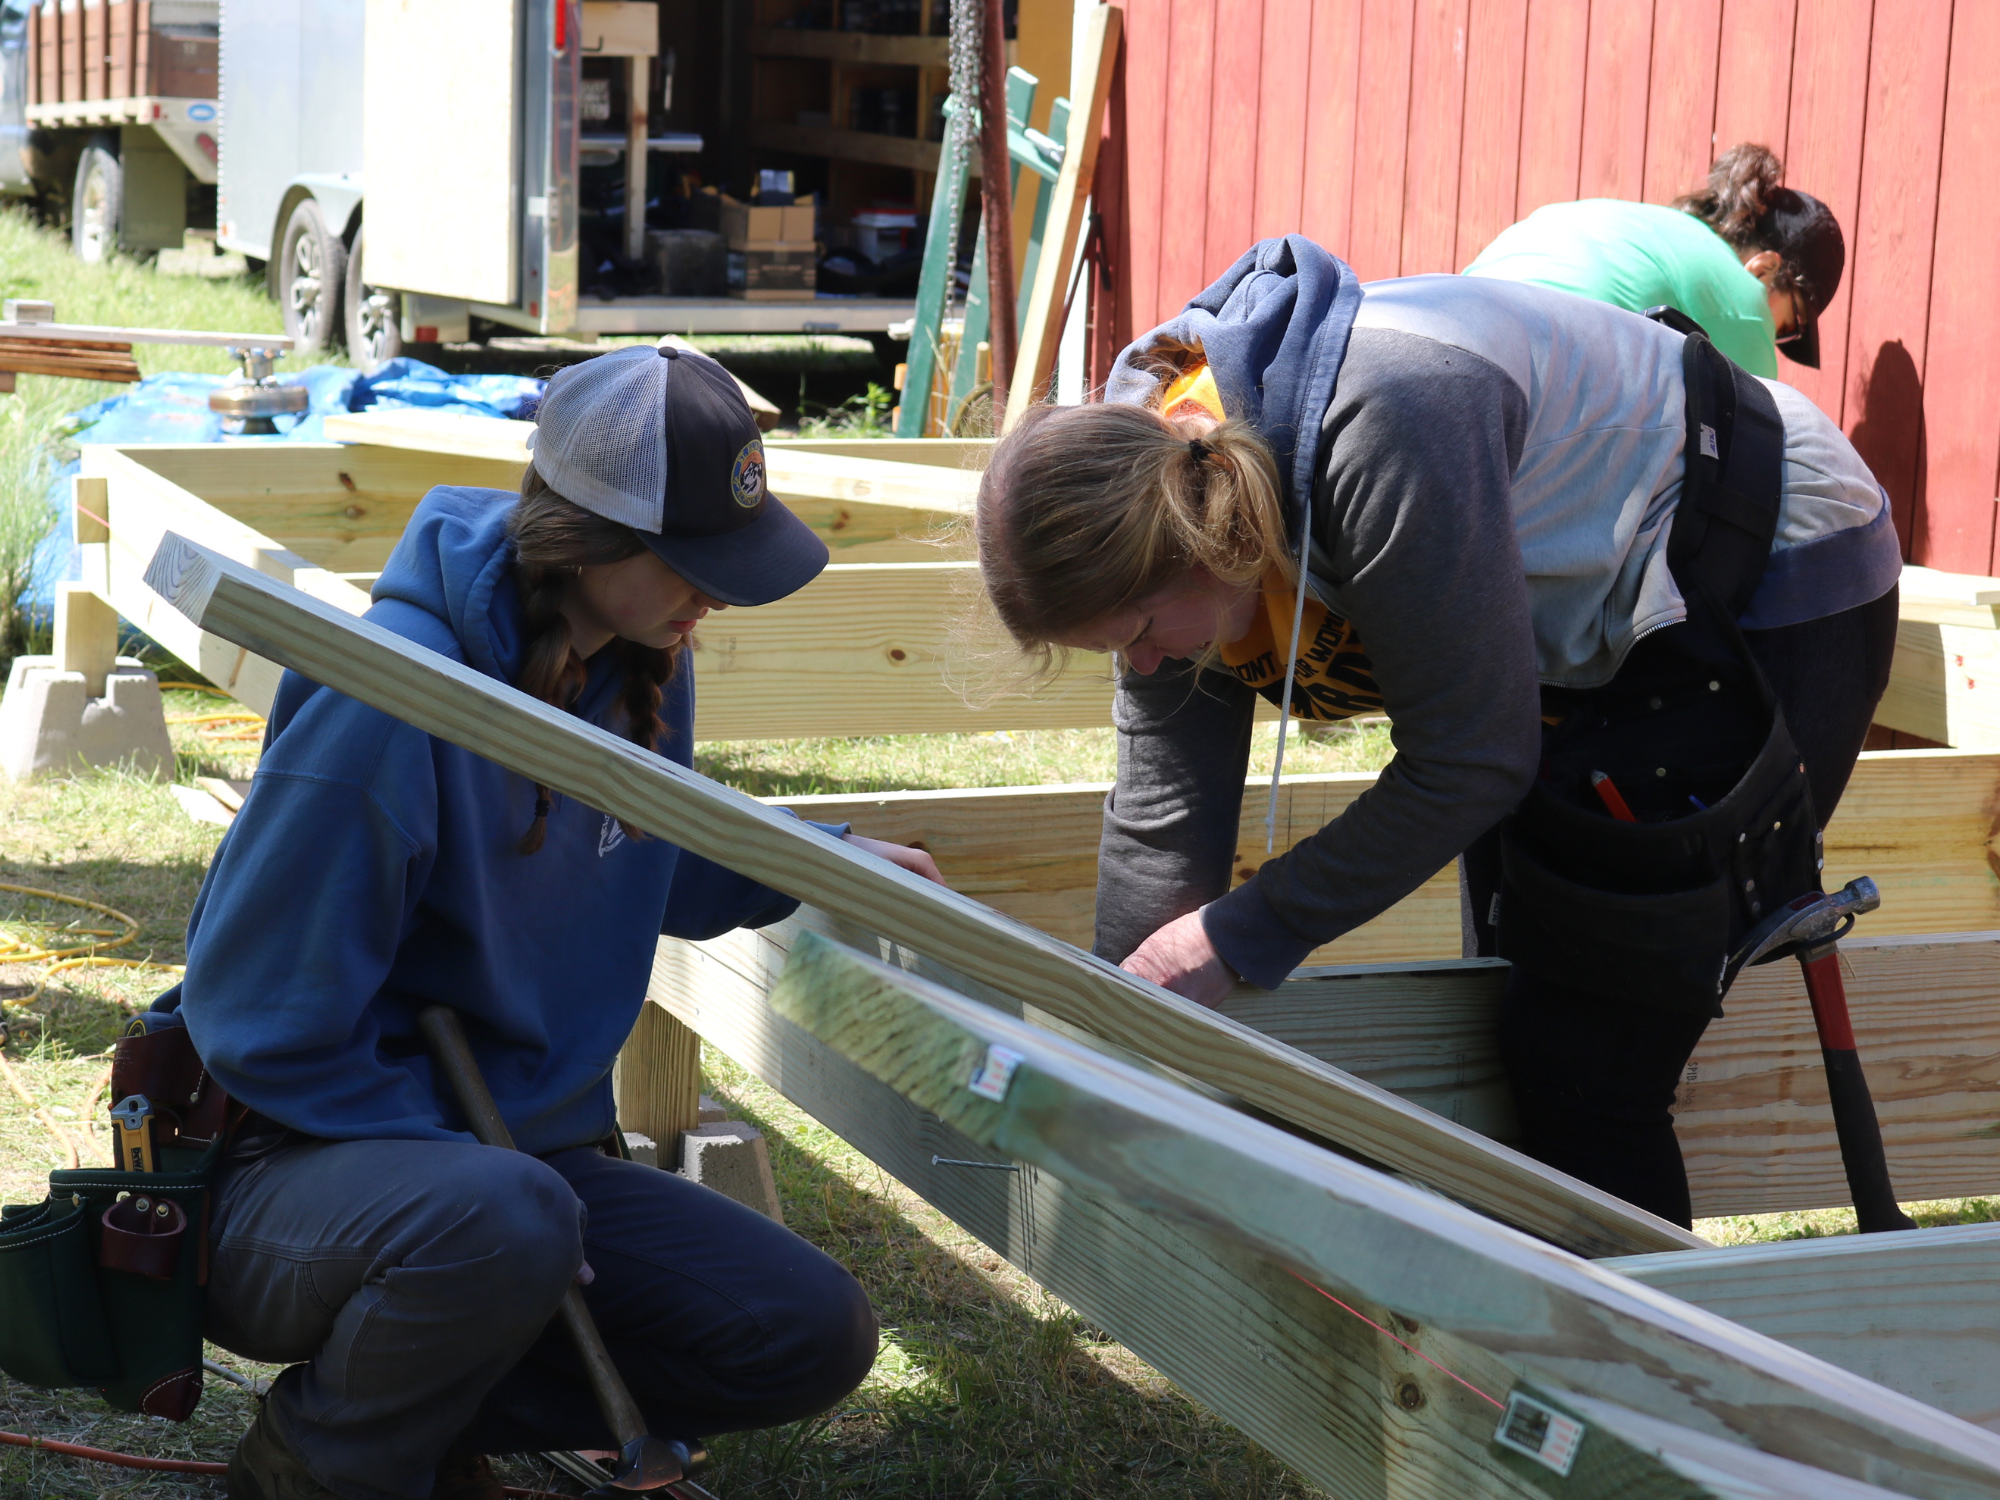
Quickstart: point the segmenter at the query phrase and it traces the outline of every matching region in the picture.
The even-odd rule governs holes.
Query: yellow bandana
[[[1331,612],[1308,592],[1304,605],[1291,706],[1294,717],[1327,722],[1383,711],[1384,704],[1369,661],[1352,624]],[[1236,676],[1274,704],[1282,704],[1295,598],[1294,588],[1273,568],[1260,581],[1262,607],[1245,636],[1220,646],[1220,659]],[[1227,418],[1210,366],[1198,361],[1168,386],[1161,399],[1161,412],[1170,418],[1204,412],[1219,421]]]

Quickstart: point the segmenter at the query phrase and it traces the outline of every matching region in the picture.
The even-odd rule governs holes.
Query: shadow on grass
[[[1307,1497],[1319,1493],[1240,1433],[1213,1417],[1109,1338],[941,1219],[930,1232],[894,1202],[886,1179],[876,1191],[864,1184],[873,1167],[725,1063],[710,1070],[712,1088],[764,1132],[790,1227],[848,1267],[867,1291],[883,1324],[882,1352],[867,1382],[834,1412],[792,1426],[717,1439],[713,1488],[726,1495],[855,1495],[907,1497],[1100,1496]]]

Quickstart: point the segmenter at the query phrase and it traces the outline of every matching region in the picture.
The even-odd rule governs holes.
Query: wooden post
[[[649,125],[648,94],[650,57],[642,55],[627,57],[627,80],[628,130],[626,148],[625,218],[625,251],[627,259],[634,262],[642,260],[645,252]]]
[[[109,606],[111,600],[109,565],[108,480],[100,477],[78,476],[72,480],[73,536],[78,549],[81,582]]]
[[[1009,424],[1024,414],[1028,405],[1043,398],[1061,338],[1065,295],[1084,222],[1084,206],[1091,191],[1107,101],[1116,60],[1123,12],[1117,5],[1100,5],[1088,16],[1085,52],[1072,80],[1072,89],[1083,91],[1073,100],[1061,177],[1053,189],[1051,214],[1029,299],[1006,415]]]
[[[107,675],[115,667],[117,640],[117,613],[85,584],[64,582],[58,585],[55,602],[54,651],[58,671],[83,673],[88,696],[95,698],[105,696]]]
[[[614,1082],[620,1129],[650,1136],[657,1143],[659,1164],[670,1171],[678,1168],[680,1134],[697,1126],[700,1085],[700,1037],[662,1007],[649,1001],[642,1009],[633,1030],[618,1058]]]
[[[986,238],[990,318],[989,339],[993,346],[993,433],[999,434],[1006,409],[1006,393],[1017,345],[1017,327],[1010,158],[1008,147],[1007,71],[1002,0],[986,0],[981,69],[983,230]]]

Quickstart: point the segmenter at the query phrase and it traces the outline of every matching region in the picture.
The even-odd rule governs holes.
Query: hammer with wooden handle
[[[1890,1180],[1880,1128],[1858,1054],[1847,1007],[1836,942],[1851,929],[1857,916],[1880,907],[1879,890],[1869,877],[1858,877],[1837,893],[1810,892],[1785,905],[1754,930],[1746,940],[1742,965],[1773,961],[1788,951],[1799,960],[1820,1041],[1838,1140],[1861,1233],[1914,1229],[1917,1223],[1900,1210]]]
[[[699,1449],[649,1435],[644,1419],[614,1363],[584,1301],[581,1286],[570,1285],[558,1314],[575,1342],[602,1413],[619,1446],[619,1466],[603,1486],[605,1491],[661,1491],[683,1497],[705,1494],[685,1478],[703,1456]],[[507,1150],[516,1149],[510,1133],[481,1075],[456,1012],[446,1005],[433,1005],[420,1012],[417,1021],[476,1138],[483,1144]]]

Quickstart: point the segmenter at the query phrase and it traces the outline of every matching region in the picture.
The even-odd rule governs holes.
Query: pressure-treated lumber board
[[[1885,905],[1863,921],[1869,935],[1979,931],[2000,927],[2000,889],[1989,851],[2000,809],[2000,755],[1945,750],[1864,753],[1825,837],[1829,890],[1862,873],[1878,880]],[[1082,947],[1090,942],[1102,804],[1108,783],[1060,786],[789,798],[784,804],[820,821],[862,820],[888,837],[925,843],[957,886],[1009,914]],[[1388,912],[1310,955],[1308,964],[1447,959],[1462,953],[1456,869],[1448,866]],[[1278,846],[1282,849],[1318,830],[1375,783],[1372,773],[1337,773],[1285,777],[1279,797]],[[1264,861],[1263,782],[1251,782],[1242,807],[1234,871],[1244,880]]]
[[[1503,1396],[1512,1376],[1491,1354],[1349,1295],[1352,1312],[1229,1240],[1068,1186],[1031,1164],[1012,1172],[953,1167],[939,1161],[993,1160],[995,1156],[772,1011],[767,995],[785,960],[784,942],[808,925],[872,947],[875,940],[808,910],[774,943],[771,927],[703,943],[662,940],[650,997],[754,1075],[809,1113],[1198,1398],[1337,1496],[1506,1496],[1585,1493],[1492,1447],[1497,1407],[1426,1359]],[[1357,1316],[1394,1329],[1399,1345]],[[1730,1454],[1754,1459],[1749,1450],[1727,1444]]]
[[[953,637],[978,606],[979,588],[975,564],[928,562],[831,566],[799,593],[766,606],[718,611],[703,622],[696,636],[697,734],[703,739],[994,731],[1000,729],[1104,727],[1111,723],[1112,685],[1100,666],[1081,658],[1061,676],[1030,691],[1018,684],[983,708],[969,706],[962,693],[1009,686],[1004,674],[987,685],[988,671],[971,644],[954,645]]]
[[[1111,688],[1089,661],[1034,692],[1001,690],[988,708],[968,707],[965,692],[1009,687],[954,638],[975,609],[979,589],[973,565],[937,561],[938,549],[923,542],[890,543],[910,548],[925,560],[878,571],[874,565],[835,565],[797,595],[755,610],[721,610],[701,630],[693,660],[697,684],[697,735],[704,740],[1100,726],[1109,724]],[[357,615],[368,607],[368,590],[426,490],[442,481],[513,487],[519,465],[384,447],[288,444],[221,450],[205,445],[155,449],[89,449],[85,467],[104,480],[112,529],[106,601],[258,713],[269,710],[279,670],[188,626],[143,585],[142,572],[169,527],[277,578],[308,582],[319,597]],[[859,502],[805,501],[798,508],[828,527],[837,557],[880,556],[894,533],[929,521],[925,513]]]
[[[1030,1165],[1014,1173],[945,1166],[936,1161],[995,1160],[995,1155],[911,1103],[769,1008],[768,994],[786,950],[758,943],[764,929],[701,944],[663,939],[654,971],[651,998],[753,1074],[785,1096],[1267,1448],[1339,1496],[1382,1495],[1387,1474],[1398,1475],[1397,1493],[1427,1498],[1542,1495],[1547,1492],[1495,1461],[1488,1442],[1497,1414],[1493,1406],[1302,1283],[1226,1240],[1082,1191]],[[1472,1363],[1452,1368],[1492,1390],[1508,1375],[1482,1351],[1471,1350]],[[1432,1358],[1451,1357],[1431,1330],[1398,1323],[1397,1335]],[[1387,1310],[1350,1297],[1357,1310],[1387,1326]]]
[[[221,347],[249,347],[281,353],[290,351],[294,342],[289,336],[260,333],[237,333],[68,324],[52,322],[24,323],[0,321],[0,337],[44,341],[114,344],[148,343]]]
[[[1978,1425],[2000,1430],[2000,1225],[1972,1224],[1898,1233],[1802,1240],[1603,1260],[1600,1264]]]
[[[988,1150],[1056,1174],[1074,1187],[1225,1236],[1337,1294],[1352,1293],[1487,1350],[1523,1378],[1611,1402],[1845,1476],[1921,1496],[2000,1495],[2000,1437],[1489,1221],[1469,1210],[1237,1113],[1180,1087],[811,934],[800,939],[771,998],[773,1009]]]
[[[685,1024],[658,1006],[646,1006],[618,1056],[613,1079],[619,1128],[649,1136],[659,1148],[658,1162],[671,1165],[679,1161],[678,1143],[682,1133],[695,1128],[699,1122],[700,1072],[700,1039]]]
[[[2000,932],[1932,938],[1851,939],[1842,947],[1851,1010],[1883,1131],[1892,1178],[1905,1201],[2000,1193],[2000,1012]],[[1849,1203],[1816,1034],[1796,966],[1787,962],[1748,970],[1692,1058],[1674,1110],[1696,1216],[1785,1212]],[[1241,987],[1218,1007],[1221,1014],[1467,1128],[1509,1145],[1517,1140],[1512,1098],[1497,1049],[1497,1019],[1508,967],[1497,959],[1304,969],[1274,992]],[[825,915],[810,912],[753,933],[728,934],[700,947],[719,964],[770,980],[802,926],[833,933]],[[975,988],[946,968],[923,971],[963,993]],[[852,929],[841,940],[868,947]]]
[[[995,440],[990,438],[771,439],[765,438],[766,451],[813,453],[874,461],[923,464],[967,471],[984,471]]]
[[[949,514],[969,513],[978,488],[979,473],[936,464],[908,464],[772,445],[765,447],[767,482],[772,493],[788,503],[796,498],[883,504]],[[418,409],[396,409],[326,417],[327,437],[339,442],[440,452],[525,464],[530,456],[526,442],[534,423],[470,417]]]
[[[923,951],[946,954],[955,968],[1102,1036],[1565,1245],[1599,1253],[1663,1249],[1702,1243],[1687,1233],[1070,947],[890,865],[524,694],[176,536],[167,537],[147,574],[148,585],[202,628],[660,837]]]

